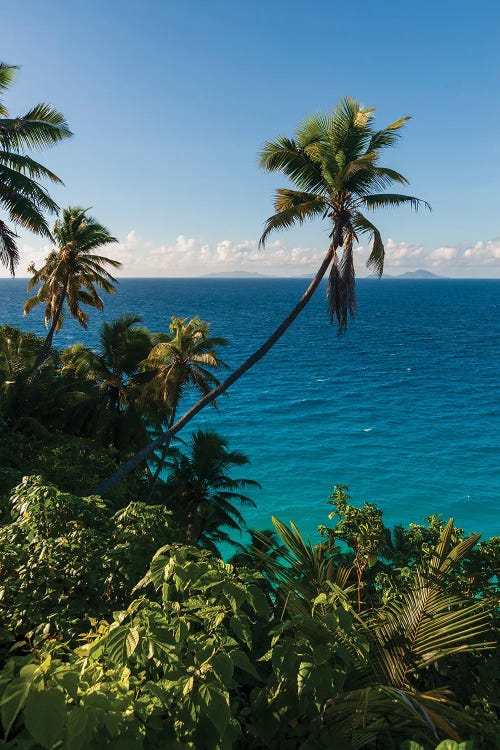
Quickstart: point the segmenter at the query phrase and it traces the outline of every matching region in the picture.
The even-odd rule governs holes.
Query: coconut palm
[[[82,344],[76,344],[64,350],[61,355],[62,371],[65,375],[73,374],[76,378],[89,382],[96,388],[97,396],[90,411],[93,411],[92,432],[99,443],[129,452],[131,446],[145,444],[147,433],[138,404],[140,400],[140,387],[135,378],[140,363],[147,357],[152,345],[151,335],[147,329],[139,325],[141,318],[135,315],[124,315],[112,322],[103,324],[99,334],[100,348],[97,352],[87,348]]]
[[[26,154],[25,151],[50,146],[68,138],[72,135],[62,114],[48,104],[41,103],[29,110],[24,116],[10,117],[6,108],[0,100],[0,204],[7,212],[12,223],[49,238],[51,234],[43,212],[56,213],[59,207],[50,197],[48,193],[39,183],[38,179],[47,179],[55,183],[61,183],[60,179],[52,172]],[[0,261],[14,274],[19,258],[16,233],[4,221],[0,220]],[[0,96],[13,84],[18,67],[0,62]]]
[[[228,345],[225,338],[210,336],[210,324],[195,317],[188,321],[180,318],[172,317],[169,336],[157,335],[158,341],[143,364],[146,370],[154,372],[154,376],[143,392],[144,399],[162,405],[168,416],[166,422],[168,430],[174,423],[179,402],[187,388],[192,387],[203,397],[209,393],[220,382],[211,370],[226,366],[219,356],[216,349]],[[153,479],[150,491],[150,495],[163,468],[168,450],[168,445],[164,445]]]
[[[166,483],[166,494],[180,528],[185,531],[187,540],[193,543],[201,542],[202,546],[213,548],[214,541],[227,541],[227,535],[216,535],[222,526],[239,532],[244,525],[243,517],[234,504],[235,501],[247,506],[255,506],[254,500],[241,492],[248,487],[261,487],[257,482],[247,479],[233,479],[230,475],[232,470],[236,467],[247,465],[249,461],[245,455],[236,451],[229,451],[227,441],[215,432],[198,429],[191,437],[187,452],[178,451],[172,456],[170,474]]]
[[[319,269],[300,300],[267,340],[222,383],[205,396],[162,436],[146,447],[97,488],[96,492],[103,492],[146,458],[154,450],[184,427],[197,413],[223,393],[262,358],[282,336],[307,304],[330,267],[327,297],[331,321],[336,318],[341,332],[346,328],[349,314],[354,315],[356,305],[354,279],[353,246],[358,237],[365,236],[374,244],[367,264],[381,275],[383,270],[384,248],[380,232],[364,213],[378,208],[408,205],[414,209],[427,204],[416,197],[382,191],[393,183],[407,184],[406,178],[396,171],[379,164],[381,152],[396,143],[401,129],[409,118],[404,117],[377,131],[373,126],[374,111],[347,97],[330,114],[312,116],[298,129],[294,139],[282,136],[265,144],[260,156],[261,166],[268,171],[282,173],[292,181],[294,188],[278,189],[275,201],[276,212],[267,221],[259,243],[262,247],[271,233],[317,217],[327,220],[329,245]]]
[[[24,308],[24,316],[39,304],[45,304],[45,322],[49,329],[43,348],[34,368],[47,356],[51,348],[54,335],[62,327],[64,320],[64,307],[86,329],[89,317],[82,308],[82,304],[102,310],[104,306],[102,298],[98,294],[97,287],[112,295],[115,291],[114,284],[116,280],[105,267],[120,268],[121,262],[96,254],[95,250],[117,241],[107,229],[94,218],[87,215],[87,209],[69,207],[63,210],[62,219],[56,221],[53,232],[58,248],[50,253],[42,267],[37,271],[32,263],[28,269],[33,275],[28,284],[27,291],[32,291],[36,286],[40,285],[36,293],[26,301]]]

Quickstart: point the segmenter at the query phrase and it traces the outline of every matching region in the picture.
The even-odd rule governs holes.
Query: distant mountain
[[[217,272],[206,274],[201,278],[222,278],[233,279],[256,278],[273,278],[267,275],[256,272],[250,272],[241,270],[239,271]]]
[[[287,277],[280,277],[254,272],[239,270],[240,271],[214,272],[205,275],[201,278],[240,279],[255,279],[278,278],[312,279],[315,273],[304,274],[299,276]],[[383,279],[441,279],[446,277],[439,276],[425,269],[420,269],[413,271],[409,271],[396,276],[388,274],[383,275]],[[359,278],[377,279],[378,275],[369,275],[371,276]]]
[[[443,277],[437,275],[425,269],[418,269],[418,270],[406,272],[395,277],[396,278],[419,279],[438,279]]]
[[[413,271],[409,271],[402,274],[396,276],[384,273],[383,278],[386,279],[417,279],[421,280],[428,279],[441,279],[446,277],[439,276],[425,269],[420,269]],[[375,279],[380,278],[375,274],[374,274],[364,278]]]

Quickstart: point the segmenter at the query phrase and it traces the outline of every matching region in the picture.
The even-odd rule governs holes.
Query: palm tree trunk
[[[63,307],[67,292],[68,280],[70,279],[66,278],[58,303],[58,305],[46,338],[38,355],[35,361],[35,363],[29,374],[30,376],[34,374],[47,357],[52,346],[52,342]]]
[[[226,391],[262,358],[281,337],[295,320],[311,298],[324,276],[332,260],[334,252],[334,246],[332,242],[321,265],[312,281],[296,305],[269,338],[241,365],[223,382],[202,398],[190,409],[169,429],[165,433],[135,454],[116,472],[99,485],[91,494],[103,495],[116,483],[139,465],[155,450],[164,445],[167,450],[171,438],[196,416],[205,406],[211,403]]]

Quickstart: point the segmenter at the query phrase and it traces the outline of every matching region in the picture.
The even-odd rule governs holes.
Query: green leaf
[[[59,678],[59,683],[68,694],[71,699],[76,700],[78,693],[79,680],[79,676],[77,672],[73,671],[65,671]]]
[[[416,742],[412,740],[407,740],[402,743],[400,750],[426,750],[423,746]]]
[[[120,665],[125,664],[127,660],[134,652],[139,642],[139,633],[136,627],[122,626],[118,626],[110,630],[105,640],[105,643],[109,656],[113,662]]]
[[[216,687],[210,684],[200,685],[198,693],[201,705],[205,707],[207,717],[215,727],[221,738],[224,733],[230,718],[230,710],[227,696]]]
[[[470,742],[464,742],[458,743],[455,741],[450,739],[446,739],[439,744],[436,748],[436,750],[473,750],[473,743],[469,741]]]
[[[82,707],[77,706],[68,713],[67,726],[67,750],[81,750],[87,738],[87,734],[88,718],[86,709]]]
[[[66,704],[64,694],[55,688],[42,691],[32,691],[27,702],[24,714],[26,727],[35,741],[49,750],[61,738],[66,717]]]
[[[231,652],[231,658],[233,662],[234,666],[250,675],[256,679],[260,679],[259,675],[257,671],[252,663],[246,653],[238,649]]]
[[[5,732],[5,737],[7,737],[17,716],[24,706],[26,702],[31,686],[33,679],[18,677],[11,682],[7,687],[2,697],[1,706],[1,714],[2,722]]]
[[[227,686],[233,675],[234,667],[233,662],[230,656],[223,652],[219,652],[210,659],[210,663],[217,677]]]

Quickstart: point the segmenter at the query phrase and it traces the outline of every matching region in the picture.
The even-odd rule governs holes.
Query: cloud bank
[[[213,273],[233,271],[246,271],[278,276],[299,276],[315,272],[323,257],[326,248],[310,247],[297,247],[279,240],[269,243],[264,250],[259,250],[257,240],[237,241],[226,239],[216,243],[209,243],[180,234],[172,244],[157,245],[139,236],[132,229],[121,243],[108,249],[109,255],[121,261],[124,265],[118,275],[122,277],[190,277]],[[422,268],[431,270],[440,275],[455,277],[483,277],[500,278],[500,239],[479,241],[471,247],[461,246],[444,246],[425,251],[424,246],[388,238],[385,243],[386,253],[385,272],[397,274]],[[34,261],[37,267],[42,264],[49,250],[49,246],[35,248],[23,243],[21,247],[21,260],[17,275],[24,276],[29,262]],[[358,246],[355,250],[355,260],[358,276],[365,276],[369,273],[365,266],[370,250],[369,246]],[[8,276],[6,269],[1,275]]]

